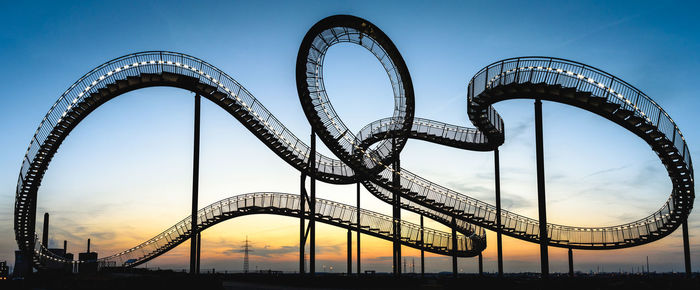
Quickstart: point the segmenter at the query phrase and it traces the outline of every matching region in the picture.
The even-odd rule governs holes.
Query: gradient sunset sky
[[[249,1],[96,1],[66,3],[0,2],[0,55],[3,90],[0,122],[0,260],[14,264],[13,208],[17,175],[30,138],[55,100],[78,78],[103,62],[130,53],[149,50],[168,50],[190,54],[211,63],[235,78],[298,136],[308,136],[310,128],[298,101],[294,76],[296,56],[302,37],[315,22],[333,14],[350,14],[372,21],[393,40],[409,67],[416,93],[416,116],[471,127],[466,112],[466,90],[469,79],[481,68],[500,59],[537,54],[570,59],[598,67],[636,86],[658,102],[680,127],[694,156],[700,156],[698,77],[700,38],[697,9],[684,2],[632,1],[577,1],[573,2],[473,1],[438,2],[430,1]],[[135,246],[189,215],[191,190],[193,93],[173,88],[150,88],[124,94],[97,109],[72,132],[54,158],[39,190],[37,230],[41,229],[43,212],[51,212],[51,247],[60,247],[65,239],[70,252],[84,251],[87,237],[101,257]],[[661,162],[643,140],[601,117],[566,105],[544,102],[544,125],[548,220],[552,223],[582,226],[615,225],[641,219],[661,207],[671,193],[671,183]],[[252,192],[298,192],[299,173],[268,149],[230,115],[208,101],[203,101],[199,207],[234,195]],[[298,220],[290,217],[255,215],[227,221],[203,232],[202,269],[242,270],[241,247],[246,236],[252,241],[251,268],[291,271],[298,270]],[[386,74],[372,54],[358,46],[343,44],[332,47],[325,58],[324,73],[328,94],[341,118],[355,131],[374,120],[390,116],[393,109],[392,91]],[[506,122],[506,143],[501,147],[502,207],[536,219],[537,215],[533,101],[517,100],[494,105]],[[430,180],[486,202],[494,204],[493,153],[470,152],[410,139],[400,158],[402,166]],[[652,271],[683,270],[681,229],[663,240],[626,250],[574,251],[575,270],[633,271],[650,259]],[[345,230],[321,224],[317,228],[317,271],[345,272]],[[539,246],[504,236],[504,266],[506,272],[539,271]],[[362,236],[363,270],[391,271],[391,242]],[[150,262],[146,266],[176,269],[188,268],[189,242]],[[341,186],[318,183],[317,197],[355,204],[355,185]],[[693,269],[700,270],[700,215],[694,210],[689,221]],[[488,247],[484,253],[485,271],[496,271],[496,234],[488,232]],[[362,207],[390,215],[392,208],[362,189]],[[550,248],[550,268],[561,273],[567,270],[566,249]],[[450,257],[428,254],[426,272],[450,271]],[[460,258],[461,272],[477,272],[476,258]],[[409,264],[419,251],[405,247],[403,253]],[[404,211],[405,219],[418,223],[418,216]],[[425,225],[447,231],[445,226],[429,221]],[[324,145],[318,150],[330,154]]]

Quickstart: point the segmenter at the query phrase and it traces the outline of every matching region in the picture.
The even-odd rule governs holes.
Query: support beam
[[[49,239],[49,214],[48,212],[44,214],[43,230],[42,241],[42,245],[48,249],[49,247],[49,243],[48,245]]]
[[[496,223],[497,231],[496,229],[497,239],[497,259],[498,277],[503,278],[503,268],[502,245],[502,232],[501,209],[500,184],[500,164],[499,151],[497,147],[494,152],[495,178],[495,185],[496,207]]]
[[[478,257],[478,272],[480,276],[483,276],[483,259],[482,252],[479,252]]]
[[[684,258],[686,275],[687,277],[691,277],[692,273],[690,255],[689,241],[688,228],[688,223],[687,218],[682,224],[683,243],[684,251]]]
[[[302,173],[300,179],[300,209],[299,213],[300,221],[300,227],[299,234],[300,232],[299,241],[299,274],[305,274],[305,243],[306,245],[305,236],[305,221],[304,214],[306,210],[305,207],[306,202],[305,197],[306,196],[305,191],[305,179],[306,177],[304,173]]]
[[[569,272],[569,276],[572,277],[574,276],[573,257],[573,253],[572,248],[569,248],[568,251],[568,260]]]
[[[420,261],[421,267],[421,277],[424,277],[425,272],[425,268],[424,243],[424,225],[423,216],[421,213],[420,218],[420,237],[421,251],[420,249],[421,257]]]
[[[316,180],[314,176],[315,175],[316,163],[315,157],[316,153],[316,135],[312,128],[310,146],[310,165],[309,169],[311,173],[310,180],[309,214],[310,240],[310,247],[309,256],[310,260],[309,267],[309,272],[311,275],[315,275],[315,219],[316,189],[315,191]]]
[[[401,274],[401,246],[400,242],[401,234],[401,225],[400,196],[397,194],[400,187],[400,177],[398,173],[400,170],[400,159],[398,151],[396,147],[396,140],[392,138],[392,151],[395,156],[395,160],[392,164],[393,171],[392,176],[392,183],[394,190],[392,191],[393,213],[393,248],[394,274],[398,276]]]
[[[451,227],[452,249],[452,265],[453,277],[457,278],[458,272],[457,249],[457,243],[456,224],[456,220],[454,216],[453,216],[451,220]]]
[[[347,232],[347,274],[349,277],[352,273],[352,233],[351,228],[349,225]]]
[[[36,227],[37,197],[37,190],[33,190],[30,192],[30,196],[29,200],[34,200],[34,202],[30,202],[30,211],[28,212],[26,217],[29,221],[28,225],[27,236],[32,237],[25,245],[24,254],[24,258],[27,262],[23,264],[25,268],[24,275],[24,279],[30,279],[33,273],[33,264],[31,261],[34,254],[35,242],[36,242],[34,238],[36,234],[35,225]]]
[[[357,218],[356,216],[357,224],[357,244],[356,248],[357,256],[357,274],[360,275],[361,273],[361,257],[360,238],[361,232],[360,234],[361,228],[361,215],[360,208],[361,210],[360,203],[360,195],[361,189],[359,181],[357,184],[357,208],[356,206],[357,212],[356,210]]]
[[[196,274],[200,274],[201,255],[201,233],[200,231],[197,235],[197,251],[196,270]]]
[[[194,140],[193,163],[192,195],[191,214],[191,227],[190,238],[191,242],[190,257],[190,274],[196,274],[197,250],[197,222],[198,200],[199,167],[200,128],[200,118],[201,96],[197,94],[195,95],[194,110]]]
[[[546,210],[545,187],[544,156],[543,141],[542,108],[542,103],[540,99],[535,99],[535,124],[536,146],[537,172],[538,198],[539,224],[540,245],[541,263],[541,275],[543,279],[547,279],[549,275],[548,250],[548,240],[547,225]]]

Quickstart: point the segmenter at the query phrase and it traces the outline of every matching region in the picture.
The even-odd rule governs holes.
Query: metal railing
[[[244,88],[229,76],[206,62],[184,54],[156,51],[132,54],[110,61],[89,72],[72,85],[54,104],[41,122],[28,148],[19,174],[15,207],[15,229],[20,248],[28,246],[34,241],[29,229],[33,199],[48,163],[65,136],[93,106],[90,98],[131,77],[141,77],[148,74],[161,75],[169,74],[194,78],[199,83],[215,89],[208,97],[221,106],[246,116],[256,125],[246,125],[267,144],[282,144],[272,149],[300,171],[308,171],[309,147],[292,133]],[[685,185],[693,183],[692,160],[683,135],[669,115],[647,96],[629,84],[595,68],[578,63],[559,59],[534,57],[510,59],[495,63],[483,69],[471,79],[468,91],[469,104],[485,90],[508,84],[521,83],[547,83],[585,92],[630,111],[657,130],[678,150],[685,175]],[[467,145],[488,143],[487,132],[411,117],[411,125],[407,130],[403,123],[408,117],[406,106],[407,100],[400,74],[392,75],[396,70],[385,51],[373,42],[350,30],[335,31],[335,37],[347,37],[347,41],[367,47],[381,60],[390,76],[394,90],[397,110],[394,117],[376,121],[362,129],[357,135],[350,134],[333,110],[323,89],[322,66],[311,66],[316,70],[312,85],[319,89],[313,100],[314,109],[324,110],[327,117],[321,119],[326,129],[339,139],[339,146],[347,150],[349,156],[359,148],[368,149],[358,145],[380,135],[397,134],[401,137],[431,136]],[[576,227],[551,224],[547,226],[551,245],[585,248],[606,248],[636,245],[649,240],[648,236],[677,227],[677,197],[686,201],[694,199],[693,189],[681,188],[675,191],[661,209],[647,217],[631,223],[607,227]],[[440,220],[456,214],[468,229],[467,222],[494,229],[496,207],[433,183],[405,169],[399,171],[401,182],[402,194],[409,197],[401,206],[407,208],[419,208]],[[337,183],[348,183],[363,179],[371,180],[380,186],[374,193],[381,198],[386,198],[390,189],[387,183],[374,180],[369,176],[357,177],[355,171],[342,161],[317,153],[315,166],[320,180]],[[503,210],[501,215],[503,233],[522,239],[534,241],[539,239],[539,228],[536,220]],[[389,181],[393,177],[390,168],[381,162],[383,157],[390,158],[392,150],[385,140],[362,156],[364,165],[381,169],[379,177]],[[503,132],[503,121],[491,105],[484,114],[497,132]],[[473,232],[479,235],[483,234],[483,228],[473,227]],[[317,62],[322,63],[323,54],[317,54]],[[407,136],[400,136],[403,129]],[[690,211],[687,205],[682,210]]]
[[[240,216],[254,214],[275,214],[298,217],[300,199],[299,195],[280,193],[251,193],[234,196],[215,202],[203,208],[198,211],[198,230],[203,231],[220,222]],[[190,238],[191,224],[191,218],[187,217],[159,234],[136,246],[113,255],[98,259],[94,261],[71,261],[50,252],[39,243],[35,242],[35,252],[41,262],[81,263],[96,262],[103,266],[107,265],[131,267],[141,264],[164,253]],[[421,229],[419,225],[401,220],[401,242],[405,245],[435,253],[447,255],[452,254],[452,237],[450,233],[435,230],[428,228]],[[357,230],[357,208],[352,206],[324,199],[317,199],[315,214],[318,221],[353,230]],[[392,217],[368,210],[360,209],[360,232],[387,240],[393,240],[392,225]],[[484,249],[473,242],[470,237],[458,234],[457,239],[457,256],[474,256]],[[424,241],[421,245],[421,233]],[[310,216],[308,209],[305,215]]]
[[[652,99],[634,86],[604,71],[582,63],[558,58],[546,57],[520,57],[502,60],[491,64],[478,72],[469,82],[468,101],[471,103],[475,97],[485,90],[496,86],[514,83],[545,83],[575,89],[582,92],[589,92],[594,96],[603,98],[609,103],[618,105],[627,110],[633,111],[635,115],[642,118],[651,125],[658,129],[667,139],[671,141],[683,158],[687,169],[692,169],[692,162],[686,141],[680,130],[668,113]]]
[[[633,86],[599,69],[580,63],[563,59],[544,57],[523,57],[503,60],[492,64],[479,71],[469,82],[468,99],[469,105],[473,104],[481,93],[487,90],[510,84],[543,83],[549,85],[559,85],[564,88],[572,88],[579,92],[589,93],[592,98],[602,98],[608,103],[618,105],[620,109],[630,111],[648,125],[663,134],[656,139],[664,138],[675,147],[682,160],[682,174],[687,174],[685,179],[680,179],[682,183],[686,183],[687,190],[674,190],[668,200],[659,210],[644,218],[627,224],[605,227],[576,227],[552,224],[547,225],[549,238],[552,244],[572,245],[582,247],[612,247],[628,244],[636,244],[651,240],[651,235],[664,236],[679,225],[674,215],[675,198],[679,197],[692,201],[694,194],[692,190],[693,175],[692,162],[685,139],[675,123],[660,106],[645,94]],[[538,221],[503,210],[501,219],[505,230],[521,232],[539,238]],[[491,216],[495,215],[495,207],[479,202],[472,207],[469,201],[468,212],[483,210],[487,213],[479,216],[493,222]],[[693,205],[690,201],[690,207],[685,208],[688,214]],[[680,168],[669,168],[670,173]]]

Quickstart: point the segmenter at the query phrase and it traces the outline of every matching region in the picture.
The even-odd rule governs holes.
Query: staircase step
[[[606,102],[606,103],[601,104],[600,107],[602,110],[608,113],[611,113],[620,108],[620,105]]]
[[[619,109],[613,114],[616,116],[620,118],[625,119],[630,116],[634,115],[634,112],[626,109]]]

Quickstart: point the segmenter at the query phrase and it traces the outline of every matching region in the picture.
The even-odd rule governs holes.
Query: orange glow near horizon
[[[281,269],[287,271],[294,271],[298,270],[299,252],[298,230],[299,220],[295,218],[266,215],[252,215],[225,221],[204,231],[202,235],[202,268],[235,271],[242,270],[243,251],[242,246],[246,237],[251,241],[251,271],[256,265],[261,269]],[[345,272],[346,262],[346,230],[317,222],[317,271],[321,271],[323,265],[333,266],[336,272]],[[577,264],[615,263],[622,261],[637,261],[626,266],[623,271],[629,271],[641,263],[649,248],[671,247],[679,242],[676,236],[648,245],[622,250],[590,251],[574,250],[574,258]],[[504,267],[507,273],[523,269],[537,273],[539,267],[539,245],[504,236],[503,243]],[[362,269],[376,269],[380,271],[389,271],[391,266],[391,242],[367,235],[362,235]],[[132,234],[116,233],[107,245],[104,240],[93,238],[93,249],[103,257],[134,246],[153,236],[155,225],[143,223]],[[178,269],[186,269],[189,261],[189,240],[141,267],[159,267]],[[451,271],[451,257],[425,252],[427,272]],[[485,271],[496,271],[496,234],[487,230],[488,247],[483,252]],[[566,271],[567,249],[550,247],[550,263],[553,271]],[[420,250],[404,246],[402,251],[409,271],[413,262],[419,272]],[[459,258],[459,272],[476,272],[476,258]],[[353,265],[356,265],[356,233],[352,232],[352,253]],[[666,251],[653,257],[663,257]],[[307,264],[309,250],[307,242]]]

